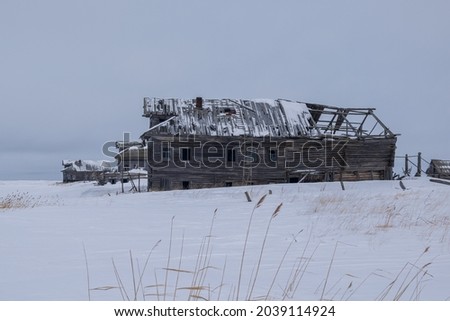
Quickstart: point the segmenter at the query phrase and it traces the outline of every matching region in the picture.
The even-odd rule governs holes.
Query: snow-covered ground
[[[146,193],[120,193],[120,185],[96,186],[92,183],[63,184],[46,181],[0,181],[0,300],[144,300],[182,300],[195,299],[228,300],[264,299],[275,300],[446,300],[450,298],[450,186],[433,183],[423,178],[403,181],[407,190],[401,189],[398,181],[385,181],[346,183],[344,192],[339,183],[289,184]],[[247,202],[244,191],[249,191],[253,201]]]

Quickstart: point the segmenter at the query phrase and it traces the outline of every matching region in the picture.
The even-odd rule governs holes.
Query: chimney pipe
[[[197,109],[203,109],[203,98],[201,97],[196,97],[195,104]]]

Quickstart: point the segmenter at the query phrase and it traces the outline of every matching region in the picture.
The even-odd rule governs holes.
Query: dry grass
[[[220,269],[211,264],[213,231],[214,223],[217,213],[217,208],[212,218],[208,235],[204,236],[199,248],[194,269],[185,269],[182,262],[184,243],[184,235],[181,241],[180,255],[175,267],[173,267],[172,249],[174,245],[173,238],[173,219],[170,226],[170,238],[166,266],[161,269],[155,268],[154,274],[155,283],[146,286],[142,285],[144,273],[148,270],[148,265],[151,254],[158,243],[154,247],[148,256],[142,271],[137,271],[140,262],[134,258],[132,252],[129,252],[130,272],[125,275],[120,273],[113,258],[112,265],[117,285],[105,285],[91,288],[91,279],[87,260],[86,249],[85,253],[89,300],[93,291],[105,291],[118,290],[123,300],[135,300],[139,298],[157,300],[176,300],[181,298],[185,300],[221,300],[222,290],[227,266],[226,261]],[[263,195],[254,207],[250,216],[246,234],[246,241],[243,248],[236,287],[232,285],[227,300],[239,300],[239,287],[244,288],[243,283],[244,278],[247,284],[247,293],[244,300],[266,300],[271,298],[271,292],[283,267],[285,259],[289,256],[292,246],[297,242],[296,238],[303,230],[296,234],[285,251],[282,259],[272,279],[266,280],[270,282],[270,287],[266,294],[259,297],[253,297],[253,292],[259,281],[258,277],[265,250],[268,235],[272,221],[280,215],[283,204],[279,204],[270,215],[257,259],[253,267],[253,273],[249,277],[245,272],[250,270],[246,252],[247,242],[251,235],[252,220],[256,210],[262,206],[267,196]],[[301,257],[291,269],[290,275],[283,291],[283,300],[292,297],[298,286],[312,257],[306,258],[305,254],[307,246],[306,246]],[[221,280],[216,285],[207,284],[207,273],[212,270],[221,270]],[[165,273],[162,282],[158,281],[157,270],[161,270]],[[124,279],[129,279],[131,283],[125,284]],[[187,278],[191,278],[190,282],[186,285]]]
[[[184,235],[183,235],[178,259],[172,259],[175,243],[173,239],[174,220],[170,223],[169,245],[165,267],[154,268],[154,284],[143,285],[143,277],[148,268],[150,256],[148,256],[142,271],[138,271],[139,262],[135,260],[130,251],[131,282],[127,287],[133,289],[133,294],[129,295],[130,290],[126,290],[122,277],[113,260],[113,266],[117,285],[109,285],[90,289],[100,291],[119,290],[123,300],[151,299],[157,300],[291,300],[297,297],[296,293],[301,290],[301,282],[308,270],[311,262],[315,256],[318,246],[312,249],[311,245],[312,233],[304,243],[300,242],[296,239],[303,230],[297,233],[285,249],[280,249],[283,254],[273,274],[268,279],[266,271],[264,281],[259,277],[269,233],[273,220],[282,214],[283,203],[278,204],[267,219],[266,230],[262,237],[258,253],[249,257],[248,244],[252,236],[254,215],[259,215],[258,209],[266,206],[267,195],[263,195],[256,204],[250,213],[242,250],[239,256],[235,283],[225,285],[224,280],[227,273],[227,257],[220,268],[212,264],[214,223],[217,213],[217,208],[212,218],[208,234],[202,238],[194,266],[187,268],[183,266]],[[382,277],[387,285],[377,297],[375,292],[373,300],[419,300],[425,283],[432,277],[429,271],[431,260],[419,264],[428,248],[413,262],[406,263],[397,275],[383,276],[376,271],[371,273],[364,280],[349,274],[341,275],[336,282],[333,273],[337,247],[337,242],[324,275],[324,281],[318,286],[317,300],[350,300],[357,291],[363,291],[367,280],[374,277]],[[360,200],[354,200],[350,206],[348,196],[329,197],[322,195],[317,206],[333,208],[339,212],[347,209],[347,215],[335,215],[336,223],[333,228],[357,229],[361,234],[365,228],[381,229],[407,226],[413,223],[417,224],[413,214],[403,215],[408,209],[398,208],[395,203],[396,196],[376,208],[375,213],[365,213]],[[423,223],[433,227],[445,225],[445,241],[450,227],[450,220],[436,217]],[[214,278],[206,276],[213,270],[220,271],[219,276]],[[357,214],[348,214],[349,205]],[[272,295],[276,287],[281,294]],[[327,216],[322,219],[330,220],[334,215]],[[213,284],[208,283],[213,279],[218,281]],[[267,289],[262,293],[256,289]],[[286,262],[290,262],[291,266],[286,266]],[[223,293],[227,287],[228,293]],[[326,212],[322,207],[321,212]],[[297,259],[292,258],[297,254]]]
[[[253,217],[256,209],[262,206],[268,194],[264,194],[260,199],[253,209],[251,214],[250,217],[246,233],[243,249],[241,257],[240,267],[238,281],[237,287],[236,300],[239,300],[240,294],[241,284],[243,272],[244,261],[246,256],[246,252],[250,230],[252,223]]]
[[[393,227],[393,220],[396,215],[398,215],[398,214],[396,210],[396,206],[394,205],[390,205],[386,207],[385,212],[385,219],[384,223],[376,226],[378,228],[382,228],[384,229]]]
[[[432,263],[433,262],[428,262],[420,266],[419,263],[420,259],[430,250],[428,246],[417,259],[414,263],[408,262],[404,266],[394,279],[380,294],[377,298],[377,300],[389,300],[393,301],[406,300],[419,300],[423,285],[428,279],[434,277],[427,271]]]
[[[28,192],[14,192],[16,193],[11,193],[5,196],[0,198],[0,210],[20,209],[23,208],[33,208],[37,206],[42,205],[45,203],[40,196],[38,197],[30,195]]]

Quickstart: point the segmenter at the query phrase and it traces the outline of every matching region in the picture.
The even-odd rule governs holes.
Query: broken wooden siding
[[[382,139],[353,140],[344,138],[340,140],[329,141],[320,139],[313,141],[305,136],[291,139],[273,138],[269,141],[259,138],[254,138],[250,140],[243,140],[227,137],[215,137],[213,141],[209,136],[204,137],[192,136],[181,141],[177,141],[165,136],[154,136],[149,143],[148,148],[149,166],[148,171],[149,189],[156,190],[234,186],[294,182],[300,181],[306,173],[313,171],[314,175],[310,175],[303,181],[323,181],[385,179],[391,179],[394,160],[396,138]],[[183,149],[189,149],[189,160],[183,160]],[[213,147],[213,152],[205,154],[205,149]],[[236,150],[234,155],[230,150]],[[277,153],[270,153],[273,149]],[[253,146],[257,149],[248,148]]]

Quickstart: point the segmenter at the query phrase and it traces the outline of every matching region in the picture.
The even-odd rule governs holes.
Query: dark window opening
[[[236,114],[236,110],[234,109],[228,108],[224,108],[224,113],[228,115],[235,114]]]
[[[236,160],[236,150],[234,149],[228,149],[227,152],[227,161],[230,162],[235,162]]]
[[[225,187],[231,187],[232,186],[232,182],[225,182]]]
[[[190,189],[190,182],[188,181],[182,181],[182,188],[186,190],[189,189]]]
[[[191,152],[190,148],[182,148],[181,151],[181,160],[184,161],[189,161],[191,158]]]
[[[289,179],[289,183],[298,183],[299,182],[299,178],[297,177],[290,177]]]
[[[277,150],[275,150],[271,149],[270,152],[270,161],[275,162],[277,161],[278,157],[278,155]]]

